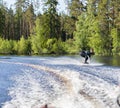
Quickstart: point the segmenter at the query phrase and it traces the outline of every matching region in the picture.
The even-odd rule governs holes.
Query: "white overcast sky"
[[[60,12],[64,12],[64,13],[67,13],[67,6],[65,2],[66,0],[58,0],[59,1],[59,5],[58,8]],[[16,0],[4,0],[7,4],[8,8],[10,5],[14,4]],[[42,6],[39,6],[42,7]],[[42,5],[40,4],[40,5]]]

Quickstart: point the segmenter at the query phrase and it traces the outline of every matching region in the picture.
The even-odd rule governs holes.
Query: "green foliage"
[[[79,16],[78,21],[76,23],[76,31],[74,32],[75,38],[74,36],[75,42],[75,44],[77,49],[75,50],[79,51],[83,48],[88,48],[88,39],[90,38],[88,38],[90,34],[89,33],[87,21],[86,15],[85,14],[81,14],[83,15]]]
[[[46,10],[44,13],[45,17],[45,22],[43,23],[45,23],[47,28],[49,29],[44,32],[48,32],[48,33],[47,37],[50,38],[56,38],[57,40],[60,39],[61,30],[60,32],[61,28],[60,30],[60,19],[57,12],[57,7],[58,3],[57,0],[46,0],[45,4]]]
[[[86,11],[85,10],[85,6],[84,6],[82,1],[78,0],[71,0],[71,1],[68,6],[69,10],[70,10],[70,14],[72,17],[73,18],[76,20],[77,20],[78,16],[82,14],[82,12]]]
[[[120,52],[120,33],[117,28],[113,28],[111,32],[111,35],[113,39],[113,53],[115,54],[119,54]]]
[[[58,40],[55,38],[51,39],[48,39],[46,45],[47,45],[47,49],[49,54],[60,54],[64,52],[61,40]]]
[[[72,39],[68,39],[64,44],[64,49],[66,53],[71,54],[76,54],[74,53],[78,52],[78,49],[77,51],[75,47],[74,40]]]
[[[0,36],[3,36],[4,34],[5,21],[4,9],[5,8],[0,6]]]
[[[45,48],[45,36],[44,38],[45,33],[44,28],[44,23],[43,25],[44,21],[41,19],[45,18],[43,17],[44,18],[39,19],[41,18],[37,18],[36,23],[35,32],[37,33],[35,35],[31,35],[31,41],[33,54],[42,54],[42,53],[47,51],[43,48]],[[44,49],[44,52],[43,50]]]
[[[56,42],[56,39],[48,39],[46,44],[47,46],[47,50],[48,48],[49,54],[52,50],[53,46]]]
[[[100,34],[99,25],[98,21],[94,21],[93,25],[91,29],[94,31],[91,32],[91,36],[89,42],[89,46],[94,49],[95,53],[97,54],[101,54],[103,51],[103,47],[102,38]]]
[[[0,40],[0,53],[3,54],[13,54],[15,52],[13,51],[14,49],[13,41],[11,39],[10,41],[2,39],[1,37]]]
[[[20,39],[20,41],[18,41],[18,54],[23,54],[21,55],[28,54],[29,54],[29,49],[28,51],[29,47],[29,43],[28,40],[27,40],[22,36]]]
[[[13,54],[18,54],[18,48],[19,50],[18,42],[14,40],[10,41],[12,42],[13,47],[12,51],[13,49]]]
[[[99,34],[101,38],[101,47],[100,45],[101,51],[100,50],[101,54],[107,55],[112,53],[111,47],[112,48],[111,46],[112,42],[111,43],[112,39],[110,33],[112,24],[111,26],[111,19],[108,13],[109,13],[109,8],[110,2],[108,2],[108,0],[103,1],[105,2],[101,1],[99,2],[98,7],[98,14],[97,18],[98,24]]]
[[[23,16],[24,18],[23,19],[26,24],[27,25],[29,25],[24,28],[25,29],[27,33],[27,37],[29,37],[31,33],[32,33],[35,31],[33,30],[34,26],[34,21],[35,17],[33,5],[31,4],[26,10]]]
[[[73,33],[75,30],[75,20],[70,17],[71,16],[63,15],[61,18],[62,26],[63,27],[61,27],[64,33],[64,37],[62,37],[63,40],[67,40],[68,39],[73,38]]]
[[[74,32],[75,38],[75,43],[77,50],[78,51],[83,48],[93,48],[96,53],[96,54],[100,54],[104,55],[112,53],[111,52],[111,39],[112,41],[110,34],[110,23],[108,19],[109,19],[109,18],[106,13],[108,12],[107,8],[106,8],[108,4],[107,4],[108,2],[107,1],[101,2],[101,1],[99,2],[89,1],[87,6],[88,8],[87,12],[84,13],[78,17],[78,20],[76,24],[76,31]],[[95,5],[99,4],[98,5],[98,6]]]

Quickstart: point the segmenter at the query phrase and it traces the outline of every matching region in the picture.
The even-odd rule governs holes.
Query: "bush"
[[[3,54],[13,54],[14,53],[13,50],[14,44],[13,46],[13,41],[11,39],[10,41],[6,40],[0,38],[0,53]]]
[[[70,54],[74,54],[78,52],[76,48],[75,47],[73,39],[70,39],[66,41],[65,44],[65,48],[64,48],[67,53]]]
[[[62,44],[61,40],[58,40],[55,38],[51,39],[48,39],[47,44],[46,42],[47,45],[48,53],[53,54],[61,54],[65,52],[63,48],[63,42]]]
[[[30,44],[29,40],[25,39],[24,39],[23,35],[20,39],[20,41],[18,41],[18,54],[23,54],[21,55],[28,54],[29,54],[30,48],[29,49],[30,45]]]

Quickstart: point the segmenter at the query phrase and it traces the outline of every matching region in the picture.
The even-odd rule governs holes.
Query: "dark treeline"
[[[87,0],[83,2],[80,0],[68,0],[68,14],[63,13],[59,13],[57,9],[58,4],[58,0],[44,0],[43,5],[44,6],[43,13],[36,14],[37,7],[39,7],[39,0],[16,0],[16,3],[14,4],[14,8],[9,8],[1,2],[0,7],[0,53],[3,54],[59,54],[74,54],[79,52],[83,48],[90,49],[90,48],[94,49],[95,53],[101,55],[107,55],[120,54],[120,0]]]

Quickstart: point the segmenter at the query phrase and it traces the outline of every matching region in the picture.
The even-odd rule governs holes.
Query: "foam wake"
[[[119,80],[118,76],[120,76],[120,69],[118,68],[114,68],[102,67],[102,64],[100,67],[92,66],[84,66],[80,65],[79,61],[75,59],[67,58],[55,58],[57,59],[51,58],[44,58],[44,61],[41,61],[41,64],[34,64],[18,62],[0,61],[2,63],[8,63],[12,64],[21,65],[24,67],[29,67],[26,69],[23,68],[21,74],[13,76],[11,80],[15,82],[14,83],[13,87],[9,88],[9,95],[13,98],[9,101],[4,103],[3,108],[39,108],[45,104],[48,104],[48,106],[52,106],[55,108],[119,108],[119,107],[116,102],[120,89],[118,85],[119,83],[118,79]],[[65,60],[66,62],[63,61]],[[71,62],[74,61],[73,63]]]

